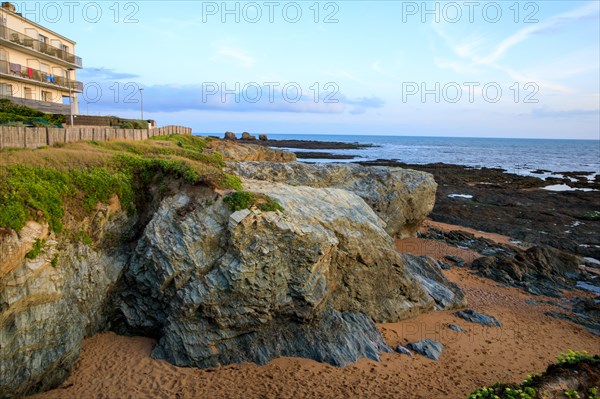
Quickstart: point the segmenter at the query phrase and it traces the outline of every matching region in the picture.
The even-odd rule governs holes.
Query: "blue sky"
[[[138,117],[140,113],[138,86],[144,88],[145,117],[158,120],[159,124],[180,124],[192,126],[196,132],[248,131],[258,133],[366,134],[504,137],[574,138],[599,139],[600,123],[600,1],[459,1],[455,2],[367,1],[271,1],[243,2],[158,1],[112,2],[14,2],[27,16],[77,41],[77,51],[84,61],[85,69],[78,72],[78,79],[86,84],[86,94],[80,97],[80,112]]]

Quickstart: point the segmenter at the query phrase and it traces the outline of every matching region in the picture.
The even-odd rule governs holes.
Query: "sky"
[[[77,41],[76,53],[83,58],[84,69],[77,72],[77,79],[85,84],[85,92],[79,97],[81,113],[140,118],[142,94],[145,119],[156,119],[159,125],[176,124],[190,126],[198,133],[248,132],[261,133],[398,135],[600,139],[600,1],[304,1],[122,1],[13,2],[26,17]]]

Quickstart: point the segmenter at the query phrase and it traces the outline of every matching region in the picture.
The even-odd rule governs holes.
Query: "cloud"
[[[600,117],[600,109],[582,109],[560,110],[551,110],[546,107],[541,108],[532,109],[531,116],[542,118],[553,117],[565,118],[578,117],[593,116]]]
[[[185,111],[263,112],[275,112],[325,114],[342,114],[348,111],[353,114],[364,113],[369,109],[383,107],[384,101],[376,97],[349,98],[341,93],[329,91],[320,93],[320,97],[316,98],[311,90],[294,85],[288,90],[284,90],[284,85],[261,86],[257,84],[234,83],[229,85],[208,82],[200,85],[156,85],[144,87],[144,110],[150,113],[173,113]],[[88,87],[80,97],[80,101],[91,104],[97,112],[115,113],[140,110],[141,106],[139,89],[143,87],[136,84],[122,84],[115,86],[115,81],[97,79],[87,83]]]
[[[256,63],[255,59],[245,51],[237,48],[225,46],[226,47],[220,47],[217,51],[217,56],[212,59],[226,59],[237,61],[238,65],[244,68],[249,69],[254,67]]]
[[[78,78],[80,80],[91,81],[95,82],[104,81],[115,81],[136,79],[140,77],[140,75],[129,73],[117,72],[113,69],[101,67],[87,67],[77,72]]]
[[[599,3],[594,1],[586,4],[573,10],[554,16],[543,22],[521,29],[501,42],[488,56],[478,59],[477,62],[483,64],[491,64],[497,61],[512,47],[528,39],[530,35],[556,29],[561,25],[571,22],[576,22],[582,19],[587,19],[593,16],[597,16],[600,10]]]

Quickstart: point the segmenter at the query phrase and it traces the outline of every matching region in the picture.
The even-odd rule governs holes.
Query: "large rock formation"
[[[0,241],[0,398],[16,397],[55,386],[64,380],[78,356],[83,338],[108,327],[123,333],[149,335],[159,340],[153,354],[175,364],[206,367],[246,361],[264,363],[278,356],[300,356],[343,366],[364,356],[376,360],[381,352],[390,350],[373,322],[391,322],[436,309],[457,307],[463,303],[462,293],[445,279],[437,263],[397,253],[384,223],[359,195],[339,188],[296,187],[280,183],[245,180],[246,189],[276,199],[286,211],[282,212],[262,212],[254,208],[231,213],[218,193],[206,187],[183,187],[175,197],[154,198],[139,219],[132,219],[113,206],[106,206],[81,223],[97,243],[94,247],[65,233],[58,236],[48,232],[48,227],[31,222],[20,233],[1,231]],[[384,178],[390,178],[389,186],[400,187],[399,177],[406,173],[404,192],[418,192],[429,177],[385,169],[364,170],[353,167],[323,168],[331,183],[337,174],[365,196],[370,187],[383,199]],[[124,232],[131,233],[132,226],[139,226],[134,244],[116,244]],[[25,255],[41,243],[44,239],[41,252],[28,260]],[[401,201],[388,193],[391,198],[386,213]],[[65,222],[73,227],[74,219],[67,214]],[[353,169],[360,177],[351,177]]]
[[[230,164],[231,168],[242,177],[296,185],[339,188],[351,191],[363,198],[386,224],[385,229],[391,236],[402,238],[415,235],[422,222],[433,209],[437,186],[431,174],[405,169],[386,167],[367,167],[354,164],[309,164],[293,162],[289,163],[242,162]]]
[[[165,200],[146,229],[126,274],[126,287],[120,298],[125,330],[151,333],[161,339],[152,354],[179,365],[206,367],[248,361],[262,364],[280,356],[301,356],[343,366],[362,357],[377,359],[379,352],[389,350],[372,321],[395,321],[439,307],[454,306],[462,301],[462,296],[449,293],[446,301],[437,303],[420,281],[407,270],[407,263],[415,259],[397,254],[392,240],[383,228],[384,224],[359,196],[344,190],[295,187],[276,183],[254,181],[245,183],[249,190],[271,196],[283,206],[285,213],[244,210],[231,214],[220,201],[206,207],[204,199],[182,194]],[[410,267],[418,272],[422,268],[416,263]]]

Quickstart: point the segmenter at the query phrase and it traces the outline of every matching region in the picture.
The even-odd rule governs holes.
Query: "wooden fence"
[[[29,148],[33,149],[45,146],[51,146],[58,143],[67,143],[81,141],[88,141],[93,140],[97,141],[120,140],[145,140],[151,137],[176,134],[188,135],[192,135],[192,129],[181,126],[167,126],[159,128],[149,129],[115,129],[108,127],[82,127],[54,128],[38,127],[40,128],[18,127],[12,127],[0,126],[0,149],[7,148]]]

